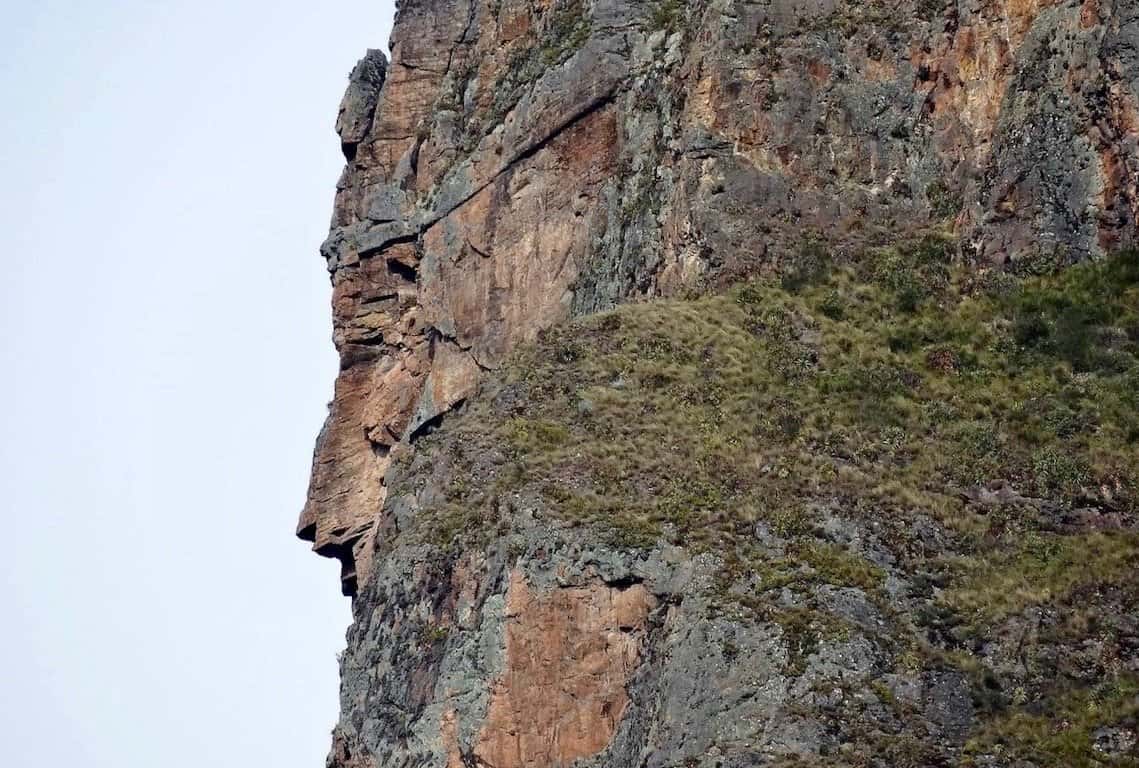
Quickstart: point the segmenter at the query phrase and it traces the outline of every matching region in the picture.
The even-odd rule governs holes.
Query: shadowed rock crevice
[[[355,558],[353,549],[360,540],[361,535],[345,536],[346,531],[333,532],[333,536],[337,536],[336,540],[328,541],[314,548],[314,552],[320,556],[338,560],[341,565],[340,581],[342,594],[350,597],[355,595],[358,587]],[[310,541],[315,541],[315,530],[311,527],[298,533],[299,538]]]
[[[417,425],[414,429],[410,430],[407,436],[407,443],[412,446],[417,440],[430,434],[436,431],[442,427],[444,419],[450,411],[461,409],[464,400],[459,400],[450,406],[450,410],[439,413]]]
[[[401,280],[408,283],[415,283],[418,276],[418,269],[413,265],[404,263],[390,258],[387,262],[388,269]]]

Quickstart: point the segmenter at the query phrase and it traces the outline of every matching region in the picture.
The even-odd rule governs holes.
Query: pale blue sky
[[[341,161],[332,127],[348,71],[367,47],[386,47],[393,12],[391,0],[217,0],[2,1],[0,20],[0,248],[5,272],[0,287],[0,516],[0,764],[8,768],[322,767],[337,709],[335,653],[343,647],[349,605],[338,593],[338,565],[311,555],[291,534],[304,494],[312,449],[336,368],[330,338],[328,278],[319,257]]]

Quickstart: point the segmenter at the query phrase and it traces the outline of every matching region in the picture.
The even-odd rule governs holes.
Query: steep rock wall
[[[864,249],[930,230],[953,234],[967,263],[1031,272],[1094,258],[1136,244],[1139,190],[1139,8],[1122,0],[900,0],[643,1],[639,0],[405,0],[397,12],[390,59],[370,51],[353,72],[337,124],[347,161],[323,253],[332,277],[335,341],[342,361],[330,414],[318,442],[309,494],[297,534],[343,564],[342,590],[358,598],[344,666],[344,707],[332,759],[334,765],[563,765],[604,752],[604,765],[638,765],[652,742],[654,765],[680,764],[714,743],[732,743],[733,717],[764,724],[765,754],[808,754],[826,739],[763,696],[786,697],[778,633],[748,635],[739,651],[755,663],[745,681],[734,664],[722,679],[673,674],[664,658],[694,665],[726,631],[708,608],[676,609],[677,595],[702,593],[700,564],[665,550],[648,566],[569,533],[550,546],[528,533],[526,568],[504,550],[470,551],[454,562],[404,535],[411,526],[408,500],[389,496],[393,460],[407,455],[517,347],[553,324],[629,301],[705,292],[757,273],[787,269],[821,247],[855,261]],[[931,673],[907,684],[916,706],[949,708],[928,718],[950,742],[963,737],[960,679]],[[726,719],[706,734],[703,748],[685,740],[699,712]],[[871,650],[854,646],[834,649],[847,663],[872,666]]]
[[[494,368],[505,352],[555,321],[629,300],[697,289],[792,261],[807,240],[821,240],[848,251],[933,226],[953,229],[970,259],[991,263],[1074,262],[1134,243],[1139,205],[1138,13],[1133,4],[1103,0],[1061,3],[1045,0],[856,2],[785,0],[771,3],[577,0],[533,4],[508,0],[410,0],[400,8],[391,42],[392,64],[375,50],[354,71],[337,124],[349,163],[338,186],[332,231],[323,249],[333,279],[335,339],[343,361],[330,416],[318,445],[309,497],[297,531],[321,553],[342,559],[346,592],[368,573],[390,453],[470,395],[481,371]]]

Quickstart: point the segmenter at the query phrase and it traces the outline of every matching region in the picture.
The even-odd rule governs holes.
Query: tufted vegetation
[[[997,271],[968,281],[955,275],[949,242],[929,237],[900,248],[881,249],[857,266],[833,266],[817,253],[780,282],[752,282],[713,298],[632,305],[547,332],[539,343],[516,354],[499,385],[518,405],[501,414],[487,397],[454,423],[469,444],[499,451],[511,485],[539,485],[550,509],[559,516],[608,529],[631,545],[648,543],[663,534],[692,547],[718,546],[761,519],[780,531],[810,530],[812,499],[842,498],[859,507],[898,511],[920,509],[962,528],[971,526],[959,492],[975,485],[1004,480],[1025,497],[1043,498],[1069,509],[1089,505],[1133,515],[1139,449],[1139,261],[1134,254],[1068,270],[1059,276],[1021,280]],[[494,492],[492,488],[471,488],[451,495],[470,511]],[[1039,520],[1004,519],[986,524],[1032,528]]]
[[[1047,276],[968,272],[956,265],[954,243],[934,236],[865,253],[856,263],[835,264],[818,244],[807,243],[793,270],[710,297],[634,304],[550,330],[514,356],[494,383],[416,452],[425,463],[445,455],[449,468],[442,493],[417,514],[418,535],[443,546],[469,542],[509,524],[504,512],[523,502],[554,522],[588,527],[621,549],[649,547],[664,539],[693,551],[719,554],[725,603],[780,624],[790,647],[787,672],[798,675],[818,642],[845,636],[842,621],[811,607],[811,590],[822,583],[859,590],[889,615],[893,601],[881,562],[826,535],[826,517],[836,511],[880,532],[910,583],[908,596],[924,607],[894,618],[911,628],[896,635],[898,664],[915,667],[945,664],[969,671],[976,680],[978,707],[989,715],[970,743],[971,754],[1015,753],[1042,765],[1084,765],[1092,726],[1133,713],[1129,676],[1102,675],[1104,690],[1049,678],[1033,682],[1032,708],[990,683],[969,650],[1033,610],[1063,606],[1070,618],[1041,643],[1080,643],[1139,596],[1139,496],[1139,255],[1128,253]],[[1063,736],[1050,732],[1040,707],[1071,708],[1078,728]],[[933,545],[917,532],[930,520],[946,537]],[[1102,699],[1101,716],[1084,710]]]

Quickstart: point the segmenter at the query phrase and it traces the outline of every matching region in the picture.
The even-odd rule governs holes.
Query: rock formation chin
[[[963,525],[931,511],[896,513],[924,533],[892,540],[872,523],[834,510],[870,504],[868,488],[800,502],[829,533],[824,547],[772,532],[780,557],[815,557],[816,580],[805,593],[789,581],[777,601],[744,617],[715,595],[742,589],[728,545],[704,549],[682,533],[694,514],[717,508],[709,532],[734,515],[750,548],[759,519],[736,502],[746,486],[767,483],[772,509],[786,463],[756,451],[749,474],[725,491],[716,473],[692,479],[767,427],[723,445],[684,418],[717,397],[716,424],[730,404],[758,394],[693,382],[678,390],[668,365],[641,380],[645,360],[714,358],[722,332],[782,339],[769,365],[813,392],[843,393],[866,382],[903,400],[921,377],[899,362],[888,376],[879,355],[923,355],[944,375],[961,375],[986,354],[952,349],[963,337],[902,324],[863,371],[819,384],[815,369],[874,333],[865,329],[822,349],[827,323],[849,322],[878,298],[882,324],[936,300],[947,314],[965,294],[1107,259],[1136,246],[1139,211],[1139,5],[1121,0],[692,0],[404,0],[398,11],[387,56],[372,49],[353,70],[335,123],[346,162],[322,254],[328,266],[339,372],[296,533],[320,555],[338,559],[355,618],[342,668],[343,700],[330,766],[756,766],[794,759],[856,765],[958,764],[986,714],[973,678],[1005,672],[948,661],[974,649],[937,641],[944,658],[915,654],[901,671],[909,590],[944,588],[896,546],[944,548]],[[599,391],[581,384],[598,371],[571,366],[593,352],[567,340],[560,375],[526,397],[557,402],[563,387],[575,387],[574,422],[521,419],[535,404],[502,384],[576,321],[621,306],[718,296],[744,282],[783,280],[771,310],[704,338],[670,336],[696,306],[678,303]],[[588,446],[616,445],[665,410],[692,431],[655,433],[655,447],[700,441],[705,450],[673,472],[683,488],[649,474],[639,454],[566,467],[556,452],[539,487],[522,481],[521,466],[606,410],[634,380],[668,393],[597,429]],[[1135,338],[1124,308],[1108,319],[1065,282],[1067,314],[1049,315],[1058,298],[1015,310],[994,304],[983,334],[1022,350],[1099,349],[1126,356]],[[830,455],[822,476],[851,474],[865,455],[904,466],[917,454],[896,447],[908,412],[873,403],[875,448],[850,451],[851,433],[815,434],[786,405],[800,395],[791,391],[768,408],[801,455]],[[615,546],[597,526],[635,510],[641,495],[674,500],[669,523],[644,518],[633,546]],[[891,737],[844,731],[819,712],[838,712],[869,690]],[[1128,530],[1122,464],[1096,478],[1114,500],[1089,487],[1084,500]],[[1134,723],[1124,715],[1094,740],[1111,766],[1134,758]],[[819,565],[820,552],[845,552],[870,565],[830,564],[847,577],[877,568],[889,578],[879,593]],[[472,538],[468,489],[446,485],[462,465],[486,497]],[[494,398],[493,440],[453,436]],[[1013,486],[1002,508],[1035,509],[1046,502]],[[1000,632],[1039,633],[1050,619],[1026,615]],[[1100,285],[1123,286],[1111,306],[1129,307],[1129,284],[1114,272]],[[971,485],[995,482],[1009,473],[986,463]],[[761,353],[747,346],[723,364],[733,371]],[[1091,357],[1062,358],[1078,381]],[[995,399],[1040,397],[1013,385]],[[595,510],[570,526],[566,507]],[[1024,460],[1035,472],[1051,460],[1033,455]],[[1106,428],[1126,445],[1127,426]],[[606,348],[625,331],[591,341]]]

